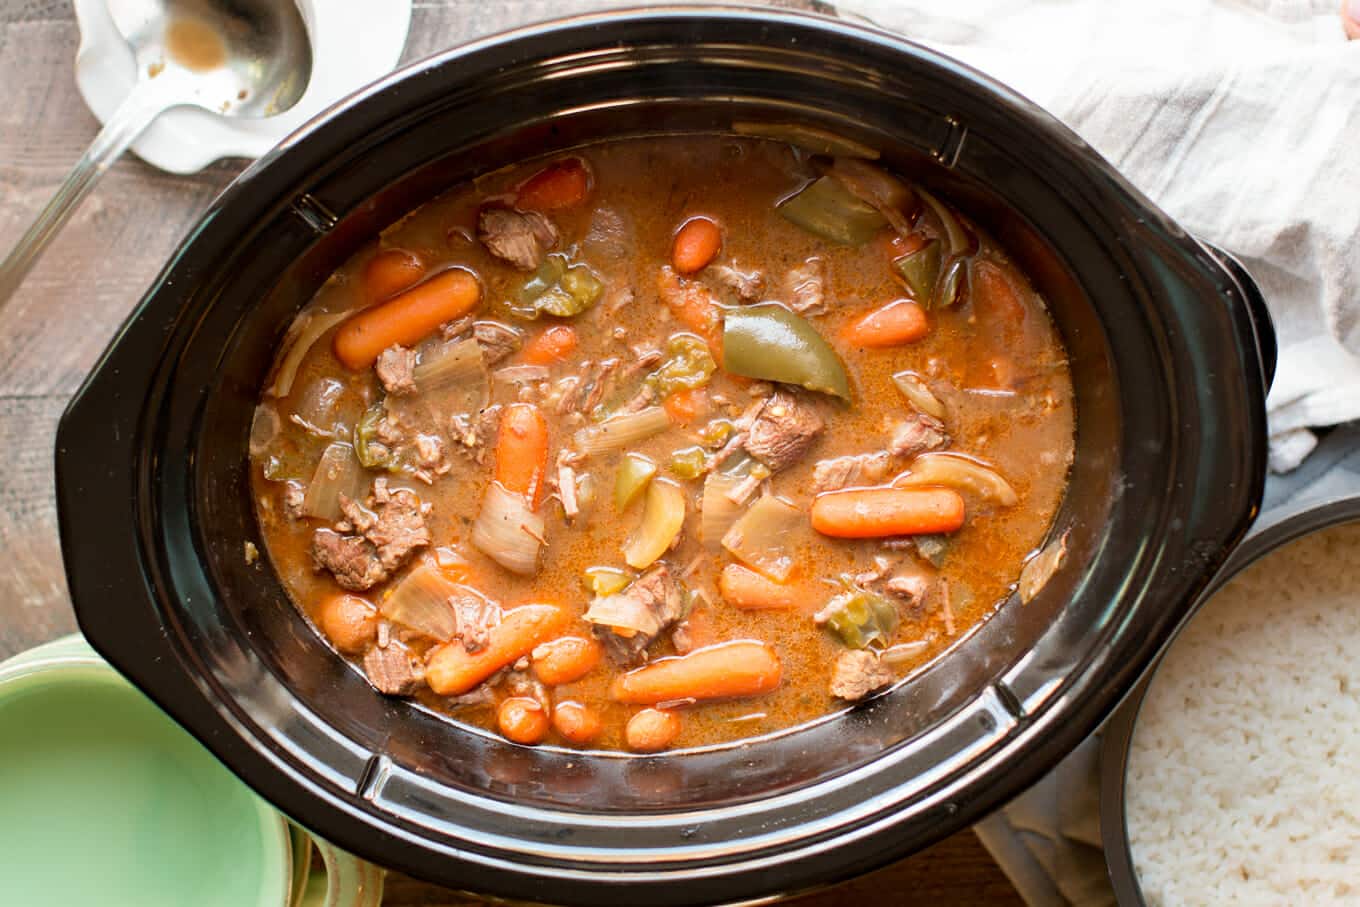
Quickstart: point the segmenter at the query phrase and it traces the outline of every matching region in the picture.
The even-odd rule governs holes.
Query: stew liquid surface
[[[251,431],[253,491],[268,556],[297,607],[384,693],[403,695],[518,742],[645,751],[719,743],[797,725],[889,687],[968,633],[1018,587],[1029,596],[1064,555],[1060,541],[1035,558],[1062,498],[1073,452],[1074,417],[1067,357],[1043,302],[1000,247],[944,201],[861,160],[820,157],[765,139],[691,136],[620,141],[497,172],[429,201],[339,268],[298,318],[283,346]]]

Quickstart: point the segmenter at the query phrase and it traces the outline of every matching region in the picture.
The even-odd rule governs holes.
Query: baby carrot
[[[556,704],[553,710],[552,721],[553,726],[561,737],[570,743],[577,745],[585,745],[597,738],[602,729],[602,720],[596,711],[587,706],[575,701],[567,701]]]
[[[679,716],[669,711],[650,708],[645,708],[634,714],[629,720],[625,728],[625,740],[629,748],[637,752],[655,752],[665,749],[678,737],[681,729],[681,722]]]
[[[527,403],[515,403],[506,407],[501,418],[497,445],[494,477],[507,491],[527,497],[531,509],[537,509],[548,461],[548,430],[546,421],[537,407]]]
[[[929,332],[929,326],[926,314],[922,307],[909,300],[895,300],[851,322],[842,332],[842,337],[854,346],[876,348],[902,345],[919,339]]]
[[[615,700],[635,704],[649,704],[690,699],[701,700],[759,695],[775,689],[781,681],[781,663],[771,646],[756,641],[744,640],[724,643],[696,650],[686,655],[661,659],[616,678],[611,686],[610,694]]]
[[[430,690],[441,696],[455,696],[468,692],[502,668],[529,654],[537,645],[560,634],[567,621],[567,614],[556,605],[532,604],[518,607],[505,613],[500,623],[489,631],[487,645],[474,653],[468,653],[463,643],[457,640],[437,648],[428,659],[425,677]]]
[[[701,337],[707,342],[713,355],[718,361],[722,361],[722,323],[721,312],[711,293],[701,284],[682,281],[673,268],[663,265],[658,276],[658,291],[663,302],[681,324]]]
[[[570,158],[550,164],[530,177],[519,187],[516,197],[516,206],[522,209],[545,211],[555,211],[577,206],[585,200],[590,191],[591,175],[584,161],[578,158]]]
[[[531,745],[541,742],[547,734],[549,723],[549,718],[541,703],[531,697],[509,697],[502,702],[498,710],[497,720],[499,730],[506,739],[520,744]]]
[[[554,325],[537,334],[525,344],[523,356],[527,363],[537,365],[548,365],[565,360],[578,346],[578,338],[575,329],[568,325]]]
[[[788,586],[773,581],[739,564],[729,564],[720,575],[718,585],[720,593],[725,601],[737,608],[747,610],[791,609],[798,605],[798,598]]]
[[[412,286],[424,276],[425,267],[418,257],[412,253],[401,249],[387,249],[376,254],[368,262],[364,269],[362,281],[365,295],[370,302],[380,302]]]
[[[915,488],[875,488],[842,491],[820,494],[812,505],[811,522],[813,528],[824,535],[841,538],[873,538],[902,535],[943,533],[956,531],[963,525],[965,514],[964,499],[952,489],[933,487]]]
[[[428,279],[385,302],[367,309],[344,322],[335,335],[334,348],[336,355],[346,367],[356,370],[370,366],[382,351],[395,344],[411,346],[432,332],[440,325],[470,312],[480,300],[481,290],[476,278],[468,271],[455,267]]]
[[[690,388],[673,392],[663,399],[662,404],[674,424],[689,424],[706,412],[708,407],[707,395],[705,388]]]
[[[568,636],[553,640],[536,647],[532,653],[534,673],[543,684],[553,686],[570,683],[588,674],[601,661],[602,649],[595,640],[585,637]]]
[[[706,217],[692,217],[686,221],[675,234],[672,251],[672,262],[676,271],[685,275],[696,273],[708,265],[718,255],[722,242],[722,233],[717,223]]]

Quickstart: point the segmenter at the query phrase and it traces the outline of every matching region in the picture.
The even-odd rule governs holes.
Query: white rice
[[[1280,549],[1241,574],[1212,599],[1177,640],[1150,686],[1132,739],[1127,780],[1127,818],[1134,861],[1143,892],[1151,905],[1286,905],[1360,903],[1360,524],[1349,524],[1306,537]]]

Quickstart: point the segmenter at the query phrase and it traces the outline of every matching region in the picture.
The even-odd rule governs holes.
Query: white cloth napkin
[[[891,0],[841,0],[836,6],[947,53],[1007,83],[1059,117],[1114,164],[1150,198],[1194,233],[1239,255],[1259,283],[1271,308],[1280,342],[1279,370],[1269,400],[1272,468],[1282,472],[1296,467],[1316,443],[1308,428],[1360,419],[1360,148],[1360,42],[1345,41],[1336,0],[967,0],[896,2]]]

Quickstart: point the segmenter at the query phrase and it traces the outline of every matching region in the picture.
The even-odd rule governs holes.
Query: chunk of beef
[[[303,509],[305,500],[305,487],[299,482],[291,480],[285,484],[283,492],[283,501],[284,511],[288,518],[294,520],[301,519],[304,515]]]
[[[448,465],[445,459],[444,441],[437,435],[422,434],[417,435],[415,444],[416,460],[420,468],[433,471],[439,475],[449,471]]]
[[[382,564],[374,548],[361,536],[344,536],[329,528],[318,528],[313,535],[311,554],[317,570],[326,570],[332,573],[336,581],[342,588],[352,591],[364,591],[387,579],[389,574]]]
[[[731,266],[720,264],[713,267],[713,271],[719,282],[730,289],[744,302],[753,302],[759,299],[765,288],[765,278],[762,272],[758,270],[745,272]]]
[[[777,471],[797,461],[804,455],[824,426],[824,422],[811,405],[786,390],[779,390],[767,397],[751,424],[745,443],[745,450],[773,471]]]
[[[449,601],[455,615],[456,623],[455,637],[461,640],[466,651],[470,653],[478,652],[488,646],[490,630],[501,622],[502,612],[500,605],[468,588],[459,594],[452,596]]]
[[[345,497],[341,497],[341,507],[345,517],[336,527],[355,534],[345,534],[330,528],[319,528],[313,533],[312,556],[316,569],[329,571],[343,588],[354,591],[366,590],[384,581],[407,560],[414,551],[429,544],[430,536],[424,521],[419,498],[406,488],[388,492],[384,486],[384,500],[374,500],[373,509],[365,508]]]
[[[500,405],[494,405],[471,415],[460,413],[454,414],[451,418],[452,437],[458,441],[463,452],[469,455],[479,464],[484,462],[489,444],[497,429],[501,409]]]
[[[889,577],[883,584],[884,591],[909,607],[915,607],[922,604],[929,588],[930,582],[926,576],[918,573],[910,573]]]
[[[686,594],[682,584],[663,563],[646,572],[621,592],[610,598],[617,613],[627,612],[631,637],[615,631],[612,625],[597,623],[593,630],[612,658],[623,664],[630,664],[642,660],[646,648],[659,636],[670,629],[686,614]],[[591,620],[589,610],[585,619]]]
[[[873,485],[882,481],[887,475],[892,465],[891,457],[885,451],[867,454],[843,456],[819,461],[814,467],[814,491],[818,493],[849,487]]]
[[[395,344],[380,353],[375,364],[375,372],[385,391],[393,395],[408,395],[418,392],[414,377],[414,369],[416,365],[416,354],[414,350]]]
[[[559,238],[557,227],[544,215],[535,211],[523,212],[501,207],[489,207],[482,210],[478,220],[478,238],[491,254],[519,270],[532,271],[540,266],[548,250],[555,246]]]
[[[830,687],[831,696],[849,701],[860,700],[889,685],[895,680],[895,673],[881,661],[878,655],[868,650],[853,650],[841,653],[834,666]]]
[[[386,502],[376,505],[377,520],[363,535],[376,550],[382,566],[390,572],[399,568],[415,550],[430,544],[430,534],[423,517],[420,500],[411,490],[399,489],[390,493]]]
[[[484,363],[490,367],[509,357],[522,346],[522,334],[514,328],[496,321],[477,321],[473,327],[473,335],[480,345]]]
[[[894,456],[902,458],[910,458],[924,452],[939,449],[949,445],[950,439],[942,422],[938,419],[925,413],[915,412],[894,427],[889,446],[890,453]]]
[[[808,315],[819,315],[827,312],[825,267],[821,259],[814,256],[788,272],[786,279],[786,285],[789,298],[789,306],[797,313]]]
[[[363,659],[364,671],[370,683],[382,694],[397,696],[408,696],[414,694],[423,683],[423,668],[416,662],[412,653],[402,645],[390,644],[385,647],[371,647]]]

